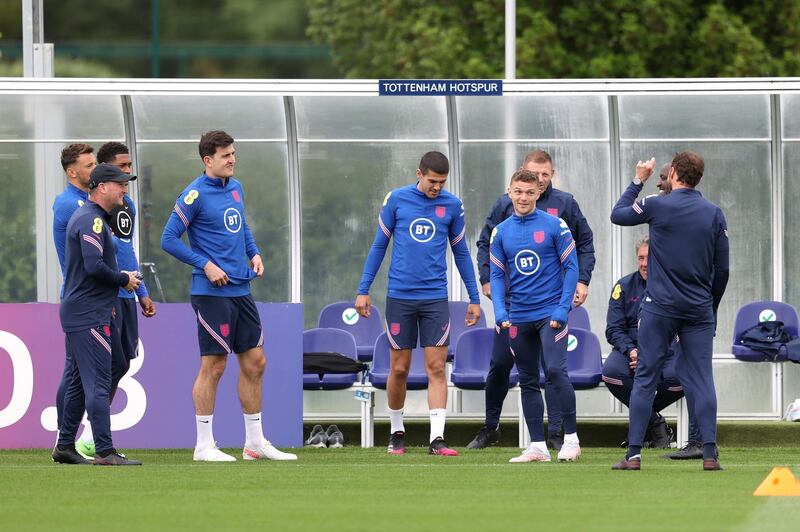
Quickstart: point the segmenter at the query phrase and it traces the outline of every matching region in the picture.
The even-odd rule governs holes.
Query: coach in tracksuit
[[[546,151],[537,150],[528,152],[521,167],[537,175],[541,192],[535,207],[565,221],[575,241],[579,271],[573,306],[579,306],[585,302],[595,262],[592,231],[572,194],[556,189],[552,185],[552,179],[555,173],[551,157]],[[504,329],[496,334],[485,391],[485,424],[468,446],[473,449],[480,449],[498,440],[498,429],[501,411],[508,389],[508,378],[514,362],[508,347],[508,333]],[[477,242],[477,262],[484,295],[491,298],[489,255],[490,235],[497,225],[513,215],[514,207],[508,194],[504,194],[495,203]],[[561,416],[551,384],[546,380],[545,391],[548,415],[548,440],[557,451],[563,442],[561,435],[562,425]]]
[[[720,208],[704,198],[695,188],[703,176],[704,161],[697,153],[686,151],[675,154],[668,178],[673,190],[669,195],[636,199],[655,166],[655,159],[637,164],[636,176],[612,210],[611,221],[617,225],[631,226],[645,223],[649,225],[650,248],[648,281],[644,300],[641,305],[638,342],[640,350],[630,407],[629,447],[625,457],[613,469],[640,469],[640,452],[656,389],[672,339],[678,334],[682,348],[677,363],[679,375],[690,409],[694,413],[703,441],[703,469],[720,470],[716,446],[716,416],[717,404],[712,370],[713,340],[716,326],[715,313],[727,284],[729,272],[729,246],[726,220]]]
[[[575,243],[565,222],[536,208],[536,200],[539,196],[538,177],[532,172],[520,169],[512,177],[508,192],[516,213],[495,228],[490,240],[491,282],[494,295],[493,302],[497,326],[509,331],[510,347],[519,371],[523,411],[531,435],[531,444],[519,457],[511,458],[512,462],[550,461],[551,457],[545,443],[543,421],[543,404],[539,386],[539,366],[544,367],[563,415],[565,433],[564,442],[558,453],[558,461],[574,461],[581,455],[576,428],[575,394],[570,382],[567,369],[568,312],[573,299],[578,276]],[[510,312],[506,310],[506,298],[510,297]]]
[[[84,405],[95,433],[96,449],[95,465],[141,465],[141,462],[126,459],[114,449],[110,429],[110,405],[112,356],[110,322],[119,287],[134,291],[139,285],[138,272],[119,272],[111,233],[108,226],[111,208],[122,204],[130,180],[136,178],[110,165],[99,165],[92,170],[88,186],[90,191],[87,202],[74,213],[66,227],[65,252],[66,265],[64,291],[60,309],[60,319],[65,335],[68,366],[65,370],[66,390],[58,440],[52,456],[55,462],[76,464],[89,463],[74,450],[75,436],[83,415]]]

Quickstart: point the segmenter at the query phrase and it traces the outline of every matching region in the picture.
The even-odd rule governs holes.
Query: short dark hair
[[[704,162],[702,157],[696,153],[691,151],[683,151],[675,154],[672,161],[672,166],[675,170],[677,174],[677,180],[692,188],[696,187],[703,175],[704,171]]]
[[[107,163],[111,163],[117,155],[124,154],[129,154],[130,152],[128,148],[125,144],[119,142],[111,141],[102,145],[97,152],[97,164]]]
[[[449,174],[449,162],[446,156],[440,152],[436,151],[431,151],[424,154],[419,163],[419,169],[422,175],[426,175],[430,171],[441,175],[445,175]]]
[[[510,183],[512,184],[518,181],[527,183],[531,183],[538,184],[539,180],[536,174],[528,170],[521,169],[518,170],[512,175]]]
[[[62,168],[66,171],[68,167],[76,163],[80,155],[93,153],[94,149],[91,145],[84,143],[75,143],[67,146],[63,149],[60,156]]]
[[[213,157],[216,153],[217,148],[224,148],[229,146],[234,143],[234,139],[230,135],[223,131],[219,130],[214,130],[205,133],[201,136],[198,149],[201,159],[207,156]]]
[[[523,162],[523,166],[527,165],[528,163],[533,162],[538,164],[549,163],[553,166],[552,159],[550,154],[542,150],[535,150],[527,153]]]

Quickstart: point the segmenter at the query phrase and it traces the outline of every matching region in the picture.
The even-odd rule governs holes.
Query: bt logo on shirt
[[[417,218],[410,223],[409,230],[410,234],[413,239],[418,242],[423,243],[429,242],[434,237],[436,230],[435,226],[432,221],[426,218]]]
[[[233,233],[237,233],[241,230],[242,224],[242,218],[241,214],[237,209],[233,208],[228,208],[224,213],[223,217],[223,221],[226,228],[229,232]]]
[[[515,266],[518,272],[523,275],[528,276],[537,272],[540,266],[540,260],[538,255],[534,251],[525,249],[518,252],[514,259]]]

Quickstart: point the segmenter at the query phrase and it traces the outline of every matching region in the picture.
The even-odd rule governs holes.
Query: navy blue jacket
[[[661,196],[653,195],[637,201],[637,197],[644,186],[631,183],[612,210],[611,221],[616,225],[631,226],[649,223],[649,249],[647,294],[648,310],[663,316],[687,319],[708,319],[717,308],[727,285],[729,270],[729,246],[727,224],[720,208],[706,199],[695,189],[684,188],[674,189],[670,194]]]
[[[609,301],[605,334],[608,342],[617,351],[627,356],[631,350],[637,348],[639,309],[646,290],[646,282],[638,271],[621,278],[614,286]]]
[[[119,288],[128,285],[129,275],[119,272],[112,233],[109,228],[109,214],[95,203],[88,199],[71,217],[66,229],[65,250],[65,271],[64,292],[60,308],[60,318],[64,332],[76,332],[104,325],[109,325]]]
[[[622,278],[615,284],[610,297],[607,315],[606,339],[617,352],[629,357],[631,349],[638,349],[638,323],[641,304],[645,295],[647,283],[637,271]],[[681,347],[676,337],[669,347],[669,351],[674,354],[678,353]]]
[[[571,194],[554,188],[551,183],[536,202],[536,208],[563,219],[569,228],[576,245],[579,274],[578,281],[588,285],[595,265],[595,259],[593,243],[593,234],[577,202]],[[489,250],[492,231],[498,224],[512,216],[514,212],[513,204],[507,194],[503,194],[495,203],[477,242],[477,261],[479,269],[479,277],[481,285],[490,282]]]

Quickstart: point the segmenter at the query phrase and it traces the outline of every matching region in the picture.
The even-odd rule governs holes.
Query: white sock
[[[564,435],[564,443],[570,443],[579,444],[579,440],[577,434],[577,432],[573,433],[567,434]]]
[[[261,412],[251,414],[243,413],[246,432],[246,439],[245,446],[251,448],[260,447],[265,439],[263,435],[261,419]]]
[[[205,449],[213,447],[215,444],[212,427],[213,421],[213,414],[211,415],[196,415],[197,442],[195,447],[198,449]]]
[[[80,438],[83,441],[88,444],[94,444],[93,438],[93,434],[91,424],[87,421],[84,425],[84,430]]]
[[[393,434],[396,432],[405,432],[403,421],[403,409],[394,410],[388,407],[388,410],[391,426],[390,432]]]
[[[536,441],[531,443],[529,449],[533,449],[539,454],[550,454],[545,441]]]
[[[437,438],[443,438],[446,418],[446,409],[441,408],[437,409],[432,409],[429,411],[430,421],[430,442],[433,442]]]

